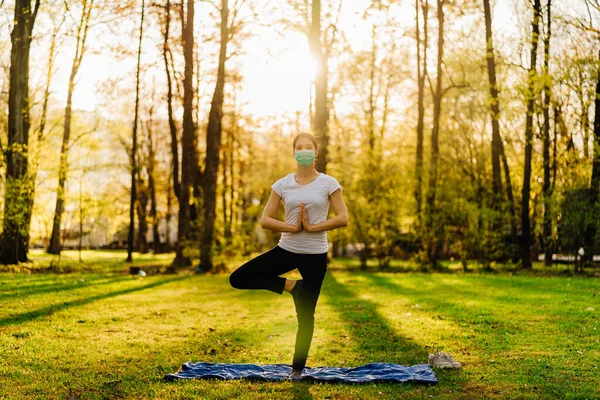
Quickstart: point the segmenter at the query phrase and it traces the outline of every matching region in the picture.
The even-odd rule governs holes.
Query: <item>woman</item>
[[[342,189],[336,178],[315,170],[315,158],[319,153],[316,139],[311,134],[301,133],[295,137],[293,143],[294,155],[297,162],[297,170],[279,179],[271,186],[272,190],[262,215],[261,222],[263,228],[282,233],[280,240],[275,247],[245,263],[231,274],[230,283],[236,289],[265,289],[280,294],[284,291],[291,293],[295,304],[298,323],[294,355],[290,379],[300,379],[302,371],[305,366],[314,330],[314,314],[327,266],[328,239],[326,231],[348,225],[347,209],[342,197]],[[291,280],[279,276],[296,268],[297,267],[303,279]],[[285,223],[275,219],[280,201],[285,203]],[[330,202],[333,205],[335,216],[327,220]]]

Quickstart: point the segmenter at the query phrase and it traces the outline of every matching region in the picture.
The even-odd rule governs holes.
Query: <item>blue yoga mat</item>
[[[371,382],[411,382],[433,384],[437,384],[437,378],[434,372],[428,364],[418,364],[411,366],[403,366],[398,364],[375,362],[361,366],[349,368],[323,366],[314,368],[304,367],[301,380],[310,380],[332,382],[366,383]],[[196,363],[188,362],[183,364],[177,373],[164,375],[166,380],[215,378],[220,379],[256,379],[270,381],[287,381],[292,368],[290,364],[266,364],[262,365],[252,364],[237,364],[200,362]]]

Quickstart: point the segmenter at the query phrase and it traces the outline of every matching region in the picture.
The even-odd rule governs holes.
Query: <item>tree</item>
[[[131,182],[130,205],[129,219],[128,242],[128,253],[126,262],[133,262],[132,256],[134,244],[135,213],[137,196],[137,189],[136,180],[140,179],[139,177],[137,161],[137,144],[138,120],[140,96],[140,69],[141,59],[145,9],[145,0],[142,0],[141,7],[141,14],[139,32],[139,36],[136,73],[136,84],[134,116],[132,134],[131,169]],[[140,233],[139,237],[140,243],[146,239],[142,236],[142,224],[145,224],[145,209],[140,209],[142,204],[138,204],[138,211],[140,222]],[[142,223],[142,217],[144,220]]]
[[[484,0],[485,25],[486,41],[486,51],[487,67],[491,100],[490,103],[490,112],[492,128],[492,187],[495,198],[493,205],[497,209],[501,202],[502,186],[500,166],[500,153],[501,139],[498,119],[500,114],[498,100],[498,89],[496,81],[496,68],[491,26],[491,13],[489,0]]]
[[[428,26],[428,11],[429,9],[428,0],[423,3],[419,0],[415,0],[416,18],[416,32],[417,54],[417,74],[418,96],[418,105],[417,140],[415,176],[416,179],[415,188],[416,217],[417,217],[416,229],[419,233],[422,227],[422,191],[423,169],[423,151],[424,129],[424,102],[425,78],[427,71]],[[423,51],[421,57],[421,41],[419,25],[419,8],[420,4],[422,8],[423,18]]]
[[[315,81],[315,114],[313,128],[320,150],[320,156],[315,165],[316,169],[321,172],[326,172],[328,151],[329,137],[328,127],[329,111],[327,99],[328,93],[327,75],[328,73],[327,60],[324,54],[321,41],[321,0],[313,0],[311,4],[311,23],[309,31],[309,42],[310,50],[317,63],[317,71]]]
[[[554,248],[552,230],[552,213],[551,202],[552,198],[551,183],[550,148],[550,117],[549,113],[550,107],[550,99],[551,95],[550,86],[549,63],[550,55],[549,51],[550,47],[551,31],[551,0],[547,0],[547,10],[546,14],[547,20],[547,25],[546,34],[544,37],[544,56],[543,79],[544,83],[543,92],[543,108],[544,122],[542,134],[543,142],[543,200],[544,204],[543,225],[543,231],[542,236],[544,252],[544,264],[548,266],[552,265],[552,257]]]
[[[62,8],[58,9],[58,13],[62,13],[63,15],[59,22],[54,25],[51,37],[48,58],[48,67],[46,75],[46,79],[43,97],[43,103],[37,137],[37,151],[33,161],[34,163],[31,174],[33,183],[32,192],[32,202],[35,198],[36,180],[39,167],[39,163],[44,144],[45,136],[47,135],[46,128],[50,95],[50,88],[54,72],[54,64],[58,42],[57,37],[63,24],[64,24],[67,15]],[[31,218],[34,213],[29,213],[29,220],[26,226],[31,226]]]
[[[154,112],[154,93],[153,91],[152,102],[148,111],[149,117],[147,125],[148,140],[147,159],[146,165],[148,178],[148,185],[151,207],[150,214],[152,222],[153,252],[156,254],[162,251],[160,244],[159,225],[159,221],[157,215],[157,201],[156,178],[156,150],[157,140],[154,136],[154,122],[153,118]]]
[[[524,168],[523,177],[522,196],[521,219],[522,230],[521,255],[522,268],[532,268],[531,255],[531,234],[530,211],[531,178],[533,137],[533,120],[535,96],[535,82],[537,75],[536,67],[539,32],[539,22],[541,10],[540,0],[534,0],[534,10],[532,24],[532,31],[530,57],[530,63],[527,80],[528,84],[526,97],[527,107],[525,134]]]
[[[171,63],[168,59],[172,59],[172,55],[169,44],[171,19],[171,4],[170,0],[166,0],[164,8],[164,16],[165,20],[164,24],[162,53],[167,81],[167,96],[166,100],[168,121],[170,137],[171,163],[172,167],[169,174],[169,179],[173,184],[168,185],[167,202],[167,230],[166,234],[167,248],[171,247],[169,226],[172,215],[171,208],[172,204],[171,187],[176,198],[180,201],[181,192],[180,171],[179,165],[180,161],[178,146],[179,141],[177,133],[177,128],[174,116],[173,103],[173,89]],[[184,261],[183,254],[181,254],[177,264],[187,265]]]
[[[438,37],[437,52],[437,70],[435,90],[433,96],[433,121],[431,135],[431,152],[430,161],[431,165],[430,169],[428,189],[426,199],[426,216],[427,244],[427,262],[436,267],[438,262],[439,242],[439,225],[436,214],[436,194],[438,174],[439,150],[439,138],[441,111],[442,93],[442,73],[444,42],[444,13],[443,6],[447,0],[437,0]]]
[[[90,26],[91,15],[94,8],[94,0],[83,0],[81,4],[82,5],[81,16],[77,28],[75,55],[73,59],[68,85],[68,90],[63,129],[63,140],[61,148],[61,152],[59,170],[59,180],[58,184],[56,206],[54,216],[52,233],[47,252],[51,254],[60,254],[61,248],[60,237],[61,221],[64,205],[64,199],[65,183],[67,178],[68,166],[68,155],[70,144],[72,109],[72,98],[76,83],[75,80],[82,62],[86,47],[87,34]]]
[[[212,254],[212,245],[215,219],[216,199],[216,188],[220,157],[222,126],[225,77],[225,64],[227,57],[227,44],[229,39],[228,22],[229,11],[228,6],[228,0],[221,0],[220,46],[217,79],[210,108],[206,139],[206,157],[202,184],[204,210],[203,229],[199,270],[206,271],[211,271],[213,267]]]
[[[30,123],[29,66],[29,57],[33,30],[40,4],[40,0],[36,0],[35,5],[32,11],[30,0],[15,0],[14,25],[11,34],[11,48],[10,83],[8,106],[8,146],[4,150],[6,162],[5,199],[3,229],[0,251],[0,257],[3,264],[17,264],[21,261],[27,261],[27,253],[29,238],[29,215],[32,210],[32,187],[33,183],[28,175],[28,152]]]
[[[179,192],[178,237],[176,252],[176,256],[172,263],[171,268],[187,266],[191,265],[191,260],[183,253],[187,243],[187,237],[190,225],[190,190],[194,183],[198,169],[197,144],[193,114],[194,85],[193,81],[194,63],[194,22],[195,6],[193,0],[187,0],[187,15],[182,20],[183,39],[182,41],[185,63],[183,86],[184,93],[183,102],[183,117],[181,177]]]
[[[517,233],[515,213],[515,207],[510,172],[506,156],[502,137],[500,133],[499,119],[500,115],[499,98],[499,90],[496,77],[496,63],[495,52],[493,43],[492,20],[490,4],[489,0],[484,0],[484,10],[486,37],[486,57],[490,96],[491,98],[489,104],[492,129],[491,155],[492,167],[492,191],[494,196],[493,201],[493,209],[499,211],[503,211],[501,205],[504,204],[502,194],[503,190],[500,161],[502,161],[506,183],[506,189],[508,210],[511,229],[512,244],[516,244],[517,240]],[[493,229],[498,229],[498,225],[494,223]]]
[[[592,172],[590,186],[590,206],[592,211],[596,216],[600,215],[600,133],[600,67],[598,73],[596,88],[594,123],[594,132],[593,159]],[[594,253],[594,241],[597,231],[597,226],[592,226],[589,233],[587,236],[590,240],[591,245],[588,245],[588,257],[592,257]],[[598,61],[600,66],[600,51],[599,53]]]

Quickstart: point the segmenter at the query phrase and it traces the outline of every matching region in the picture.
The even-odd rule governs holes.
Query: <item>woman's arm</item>
[[[310,225],[306,212],[303,213],[302,221],[304,229],[309,232],[316,232],[325,231],[347,226],[348,224],[348,215],[346,206],[342,196],[341,190],[337,190],[330,195],[330,200],[335,212],[335,216],[325,221],[316,224]]]
[[[278,232],[298,232],[302,230],[302,222],[300,216],[303,214],[300,212],[296,225],[287,224],[274,218],[276,216],[281,197],[272,189],[270,197],[263,211],[261,218],[261,225],[263,229],[267,229]],[[302,212],[303,207],[301,207]]]

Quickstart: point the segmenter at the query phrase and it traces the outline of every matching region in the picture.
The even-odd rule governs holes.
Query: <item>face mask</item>
[[[300,151],[295,151],[295,158],[298,163],[301,167],[305,168],[309,166],[313,163],[315,157],[315,153],[314,150],[298,150]]]

